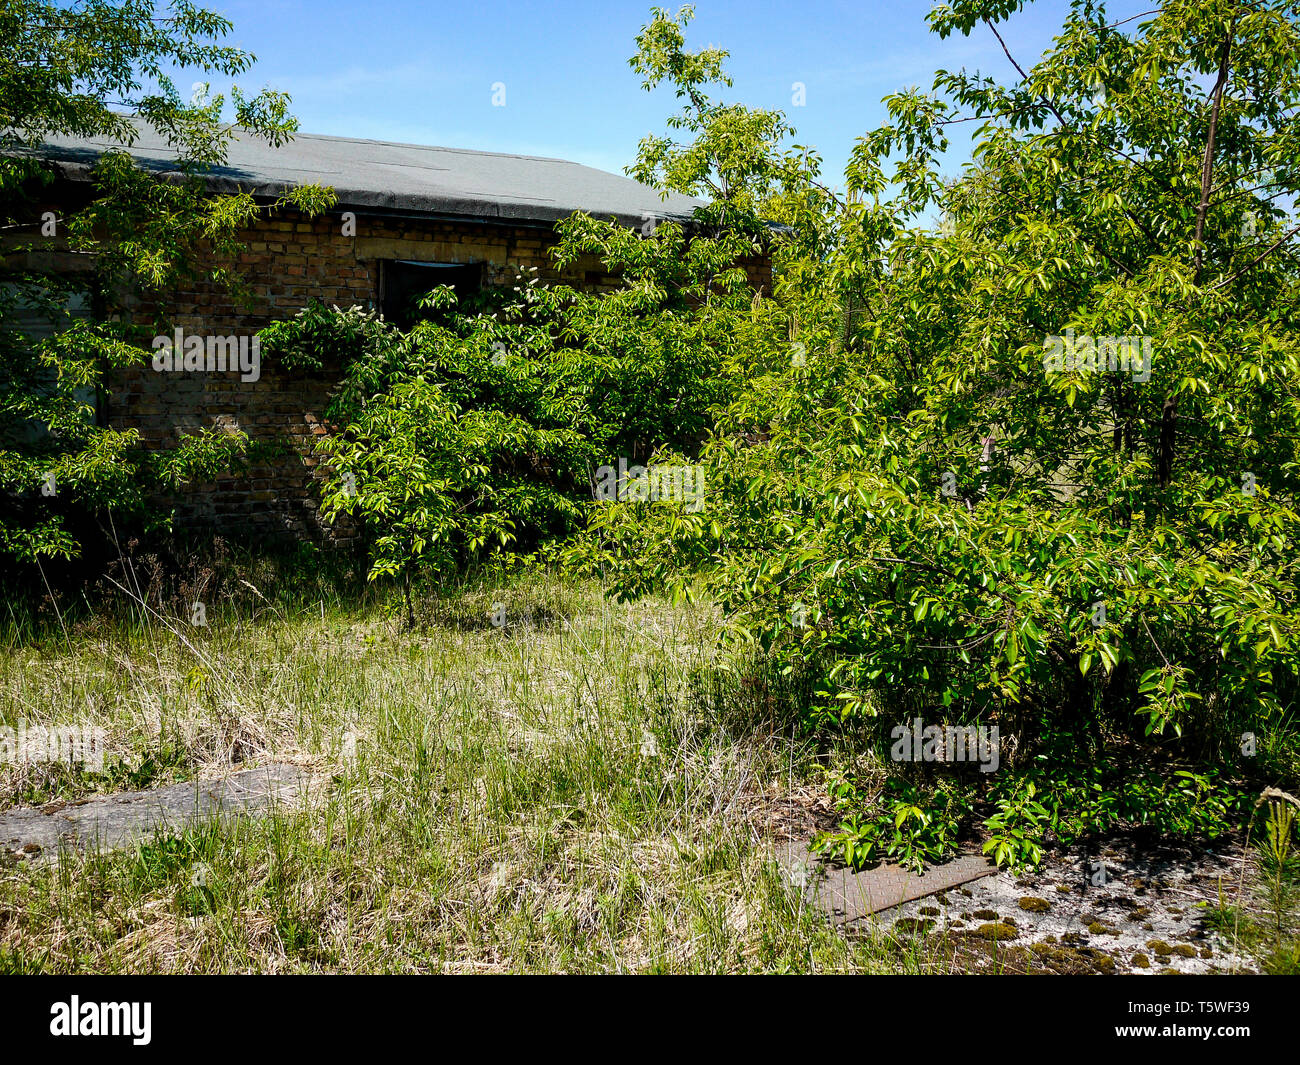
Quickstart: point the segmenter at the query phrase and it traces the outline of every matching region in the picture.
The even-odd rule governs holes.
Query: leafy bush
[[[818,836],[817,850],[855,867],[890,861],[919,872],[927,865],[952,859],[957,849],[959,827],[971,812],[971,790],[946,781],[929,790],[896,777],[886,780],[882,795],[874,801],[864,794],[858,782],[843,774],[832,774],[829,790],[835,809],[845,817],[838,829]],[[879,806],[880,813],[868,814],[862,811]]]
[[[1297,680],[1297,450],[1300,280],[1292,219],[1276,205],[1300,189],[1300,147],[1278,102],[1300,93],[1300,25],[1283,9],[1177,2],[1126,33],[1093,4],[1076,4],[1055,47],[1015,85],[941,71],[933,97],[912,91],[889,99],[891,122],[860,139],[847,174],[847,202],[787,192],[772,204],[824,205],[817,254],[793,241],[775,307],[737,324],[748,370],[704,450],[708,505],[698,515],[620,505],[599,511],[575,558],[610,575],[625,598],[666,586],[685,596],[707,591],[728,610],[734,635],[823,670],[825,695],[809,713],[824,729],[852,719],[887,727],[911,718],[997,725],[1007,743],[1001,778],[990,791],[989,850],[1008,863],[1036,862],[1044,842],[1125,823],[1150,823],[1169,833],[1212,834],[1235,816],[1254,748],[1288,729]],[[846,794],[850,813],[836,842],[854,860],[943,851],[926,803]],[[952,183],[938,172],[949,122],[968,117],[982,121],[974,163]],[[1012,5],[972,1],[939,7],[930,18],[940,35],[1001,23]],[[1131,338],[1138,362],[1109,366],[1114,337]],[[1077,367],[1051,361],[1063,349],[1081,357]],[[1210,71],[1210,93],[1189,74]]]
[[[362,527],[369,545],[372,577],[401,576],[407,587],[420,570],[445,574],[491,547],[530,547],[581,528],[591,500],[593,479],[599,467],[643,463],[662,447],[690,456],[710,428],[710,410],[734,394],[723,367],[736,359],[734,322],[754,301],[743,272],[734,268],[734,256],[756,250],[758,238],[736,227],[689,237],[681,223],[666,220],[647,236],[579,214],[560,224],[559,263],[596,252],[625,285],[614,293],[592,294],[561,285],[545,286],[523,275],[478,314],[461,313],[453,290],[440,286],[421,301],[431,316],[404,333],[354,310],[333,312],[317,305],[262,332],[270,350],[297,365],[319,367],[341,354],[344,378],[327,413],[336,430],[321,443],[331,471],[322,512],[331,519],[347,514]]]

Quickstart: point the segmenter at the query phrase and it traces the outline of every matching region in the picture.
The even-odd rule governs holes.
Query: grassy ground
[[[96,778],[37,767],[0,766],[0,807],[207,776],[272,760],[309,766],[325,784],[310,805],[258,820],[215,825],[124,852],[0,867],[0,971],[107,972],[449,971],[688,972],[759,971],[916,971],[925,961],[880,939],[842,937],[803,904],[770,858],[769,840],[809,788],[813,754],[783,731],[787,693],[728,667],[714,652],[717,619],[707,608],[609,604],[596,588],[537,577],[424,601],[418,629],[406,632],[390,608],[271,603],[250,591],[242,606],[210,604],[205,628],[159,612],[56,628],[39,639],[19,626],[0,653],[0,722],[101,724],[108,731],[110,774]]]

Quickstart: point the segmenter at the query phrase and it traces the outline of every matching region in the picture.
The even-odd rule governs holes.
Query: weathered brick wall
[[[175,325],[199,331],[260,329],[273,320],[293,315],[313,298],[341,306],[368,305],[379,296],[379,263],[384,260],[405,260],[486,265],[487,284],[510,284],[517,269],[535,267],[543,278],[584,286],[617,284],[605,276],[596,258],[559,273],[548,253],[557,237],[548,229],[430,220],[383,220],[362,216],[356,220],[356,236],[343,236],[343,220],[337,212],[312,220],[284,213],[261,221],[243,237],[247,250],[237,265],[252,294],[252,303],[237,305],[229,293],[204,284],[180,293],[170,311]]]
[[[560,273],[548,253],[557,240],[550,230],[447,221],[356,218],[356,236],[344,236],[342,217],[337,213],[313,220],[283,215],[260,221],[244,238],[247,250],[237,265],[249,291],[242,303],[216,286],[198,285],[178,294],[165,311],[173,326],[195,335],[251,335],[276,319],[290,317],[314,298],[340,306],[378,306],[381,260],[484,263],[488,285],[512,284],[518,268],[536,268],[539,277],[588,289],[617,287],[619,281],[606,275],[595,258]],[[136,428],[147,447],[174,448],[181,434],[211,426],[242,430],[256,443],[282,446],[284,454],[192,491],[177,507],[178,522],[188,527],[210,529],[223,535],[347,540],[347,529],[327,529],[319,518],[313,479],[321,475],[313,446],[326,432],[324,417],[337,374],[282,373],[266,357],[257,382],[242,382],[238,373],[158,373],[148,366],[119,375],[108,397],[107,421],[116,428]],[[764,261],[745,264],[753,284],[771,292],[770,270]]]
[[[243,430],[253,442],[281,446],[283,455],[256,462],[237,474],[222,474],[216,482],[197,486],[177,504],[179,524],[231,535],[255,534],[274,539],[289,537],[320,539],[327,533],[317,515],[317,494],[311,483],[318,463],[313,446],[325,434],[324,415],[335,380],[324,375],[278,372],[264,364],[259,381],[243,382],[237,373],[163,374],[147,368],[122,375],[109,398],[108,421],[116,428],[136,428],[147,447],[174,448],[181,436],[205,427]]]
[[[583,263],[561,275],[546,252],[556,240],[548,230],[453,222],[356,219],[356,236],[344,236],[342,218],[337,214],[312,220],[284,215],[262,221],[243,237],[247,249],[237,264],[248,290],[240,301],[216,285],[200,284],[178,293],[164,314],[188,335],[252,335],[274,320],[292,316],[314,298],[340,306],[378,306],[381,260],[401,259],[455,263],[485,263],[487,284],[511,284],[517,268],[536,267],[540,276],[588,287],[618,284],[599,271],[599,262]],[[239,373],[158,373],[149,365],[118,375],[108,397],[106,416],[113,427],[136,429],[147,447],[172,448],[182,435],[207,426],[242,430],[255,443],[277,447],[282,454],[190,492],[177,508],[179,523],[231,535],[347,539],[346,530],[328,530],[319,518],[314,478],[319,476],[315,444],[325,433],[325,412],[338,375],[329,373],[283,373],[266,357],[258,381],[242,381]]]

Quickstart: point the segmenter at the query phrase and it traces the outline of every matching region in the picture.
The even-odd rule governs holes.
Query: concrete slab
[[[777,849],[777,858],[793,882],[803,887],[807,900],[823,909],[835,924],[847,924],[913,900],[954,888],[996,873],[996,866],[981,854],[969,853],[943,864],[930,867],[920,874],[896,865],[883,864],[875,868],[856,872],[843,866],[832,865],[800,843],[788,843]]]
[[[161,829],[175,832],[218,815],[253,815],[277,803],[291,802],[303,793],[309,781],[308,773],[296,766],[278,763],[237,772],[220,779],[184,783],[145,791],[125,792],[69,802],[56,801],[40,807],[22,807],[0,812],[0,851],[24,861],[56,856],[61,846],[113,849],[126,846]]]

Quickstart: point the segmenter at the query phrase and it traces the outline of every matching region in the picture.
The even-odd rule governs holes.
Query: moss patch
[[[998,941],[1016,939],[1019,934],[1015,927],[1001,922],[987,922],[969,933],[972,936],[987,940]]]
[[[1032,944],[1029,948],[1040,964],[1053,973],[1063,975],[1075,975],[1099,973],[1114,973],[1116,966],[1114,959],[1101,951],[1089,949],[1078,949],[1067,946],[1060,946],[1043,942]]]

